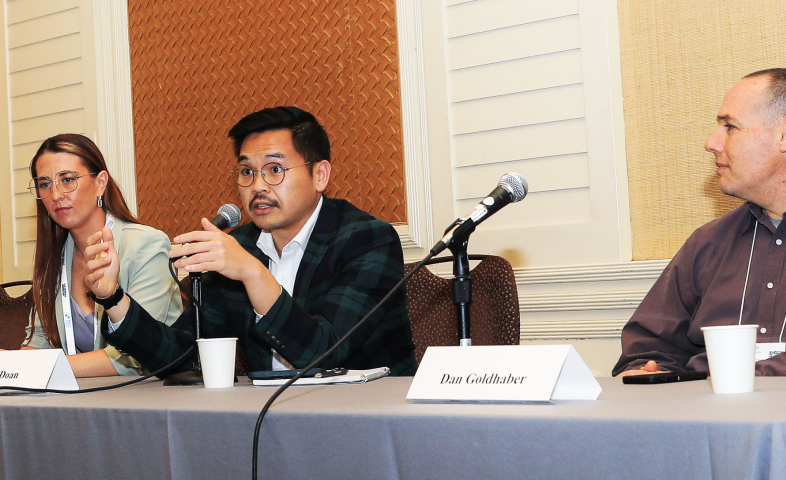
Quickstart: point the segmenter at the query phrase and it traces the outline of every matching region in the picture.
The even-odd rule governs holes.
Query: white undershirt
[[[318,204],[310,217],[298,233],[282,250],[281,256],[278,255],[271,233],[263,231],[260,235],[256,244],[265,255],[270,259],[268,269],[279,284],[289,295],[293,295],[294,286],[298,270],[311,234],[314,228],[324,200],[320,197]],[[271,349],[272,355],[272,370],[294,369],[275,349]],[[255,311],[257,323],[264,316]]]

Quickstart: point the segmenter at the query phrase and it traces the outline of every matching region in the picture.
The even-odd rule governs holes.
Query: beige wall
[[[618,7],[631,218],[634,261],[671,258],[694,229],[740,204],[739,200],[718,193],[713,156],[703,150],[704,140],[716,126],[715,117],[725,91],[745,74],[761,69],[786,66],[786,44],[783,39],[786,11],[781,0],[758,0],[749,2],[692,0],[619,0]]]

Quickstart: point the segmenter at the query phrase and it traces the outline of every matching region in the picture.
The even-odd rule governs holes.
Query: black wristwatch
[[[109,297],[105,298],[98,298],[95,294],[91,292],[91,296],[96,303],[104,308],[104,310],[108,310],[116,306],[122,299],[124,295],[124,292],[120,285],[118,284],[115,291]]]

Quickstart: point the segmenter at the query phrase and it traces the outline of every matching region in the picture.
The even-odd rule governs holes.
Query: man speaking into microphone
[[[238,162],[232,171],[243,207],[252,222],[225,234],[203,217],[202,230],[182,234],[172,240],[181,245],[170,252],[176,266],[190,272],[208,272],[202,285],[203,301],[202,337],[236,337],[253,371],[302,368],[329,349],[365,316],[404,275],[403,252],[397,233],[390,225],[344,201],[323,196],[331,176],[330,147],[327,134],[312,114],[294,107],[274,107],[246,115],[229,132]],[[111,239],[97,232],[86,252],[86,283],[98,299],[109,303],[100,328],[108,343],[132,355],[149,371],[156,371],[174,360],[193,344],[193,308],[184,313],[171,328],[155,320],[117,286],[117,258]],[[320,366],[365,369],[388,366],[394,376],[415,374],[414,348],[403,288]],[[181,370],[191,365],[186,361]]]

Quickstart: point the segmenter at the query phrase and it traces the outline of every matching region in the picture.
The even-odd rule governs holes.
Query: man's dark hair
[[[779,122],[786,117],[786,68],[770,68],[772,69],[761,70],[745,76],[744,78],[749,78],[761,76],[767,76],[770,80],[767,91],[769,97],[762,106],[765,111],[764,113],[770,123]]]
[[[241,147],[246,137],[252,134],[278,130],[288,130],[291,134],[294,148],[307,162],[330,161],[330,145],[327,133],[312,114],[293,106],[279,106],[261,110],[245,116],[229,131],[228,136],[233,140],[235,157],[239,157]]]

